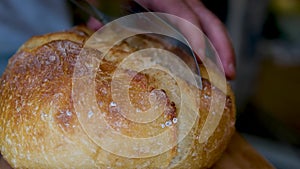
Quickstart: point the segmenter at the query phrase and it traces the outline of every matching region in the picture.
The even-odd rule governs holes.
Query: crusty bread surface
[[[181,55],[185,54],[174,47],[170,47],[157,39],[142,35],[129,38],[115,45],[102,60],[95,77],[95,96],[99,111],[89,115],[101,114],[112,129],[130,137],[148,138],[169,130],[168,138],[163,144],[175,144],[171,148],[154,156],[137,158],[138,157],[125,157],[104,149],[94,140],[80,121],[74,106],[74,98],[72,94],[74,74],[74,66],[84,44],[92,32],[82,27],[78,27],[69,31],[49,34],[32,38],[22,46],[10,60],[6,69],[0,80],[0,149],[3,156],[13,168],[28,169],[57,169],[82,168],[89,169],[98,168],[102,169],[113,168],[119,169],[140,168],[156,169],[161,168],[188,169],[202,169],[211,167],[218,159],[226,147],[234,131],[235,117],[235,105],[233,93],[228,83],[225,90],[218,88],[217,80],[213,82],[204,66],[200,63],[203,89],[199,90],[183,80],[176,81],[160,71],[151,70],[138,72],[122,68],[123,73],[132,78],[129,89],[130,101],[137,111],[144,111],[151,106],[148,97],[149,93],[153,93],[166,104],[161,116],[154,121],[144,124],[138,124],[123,117],[113,101],[111,87],[112,77],[119,64],[131,53],[144,48],[154,47],[169,50]],[[181,92],[188,92],[197,94],[199,107],[197,111],[198,115],[192,128],[186,136],[177,144],[181,130],[184,126],[179,122],[170,126],[161,126],[167,121],[172,121],[177,118],[180,110],[188,110],[189,105],[184,101],[186,109],[182,108],[177,97]],[[208,118],[210,108],[213,103],[212,98],[213,91],[217,94],[217,98],[225,98],[225,105],[218,124],[211,136],[204,142],[199,141],[200,134]],[[173,91],[169,86],[178,86],[180,82],[184,89],[180,91],[176,87]],[[95,126],[99,125],[96,119],[90,122]],[[90,50],[96,55],[101,55],[100,51]],[[88,116],[87,112],[81,112],[80,116]],[[92,102],[86,101],[85,106],[91,106]],[[147,150],[154,145],[144,145]],[[189,112],[180,112],[188,115]]]

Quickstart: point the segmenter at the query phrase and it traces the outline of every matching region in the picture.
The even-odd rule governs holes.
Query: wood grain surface
[[[240,134],[236,133],[235,133],[227,149],[224,153],[221,158],[211,169],[274,169],[274,167],[259,154]],[[11,169],[11,167],[6,163],[2,157],[0,157],[0,169]]]
[[[235,133],[230,143],[221,158],[211,169],[273,169],[275,168],[251,146],[239,133]]]

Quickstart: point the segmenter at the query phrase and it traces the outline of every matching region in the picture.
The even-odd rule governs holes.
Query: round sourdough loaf
[[[199,93],[199,118],[195,119],[193,127],[184,139],[170,149],[155,156],[138,158],[120,156],[104,149],[92,139],[79,121],[72,97],[72,79],[76,60],[85,42],[93,33],[83,27],[77,27],[68,31],[55,33],[34,37],[25,43],[9,61],[8,65],[0,81],[0,142],[1,154],[13,168],[32,169],[84,168],[89,169],[98,168],[102,169],[113,168],[119,169],[138,168],[147,168],[151,169],[162,168],[202,169],[211,167],[218,159],[226,147],[234,131],[235,117],[235,106],[233,94],[228,84],[225,90],[218,89],[218,84],[213,84],[204,66],[200,65],[201,69],[203,90],[192,87],[192,93]],[[146,137],[154,135],[170,128],[161,122],[169,121],[173,122],[172,130],[173,135],[169,142],[176,142],[181,129],[180,122],[175,121],[180,108],[168,87],[170,82],[159,72],[145,71],[135,74],[130,84],[131,100],[132,104],[142,110],[150,106],[145,94],[154,91],[161,95],[166,107],[164,114],[154,122],[140,126],[120,115],[119,109],[111,109],[111,106],[117,106],[112,100],[110,88],[112,75],[119,62],[129,54],[142,48],[152,47],[166,49],[173,51],[178,54],[185,54],[174,47],[168,46],[156,39],[145,35],[132,37],[121,42],[111,49],[99,68],[95,76],[96,87],[95,95],[102,113],[113,129],[129,136],[135,136]],[[199,136],[208,116],[209,110],[212,103],[211,96],[212,91],[225,98],[225,106],[220,120],[212,135],[204,142],[199,141]],[[129,70],[125,70],[128,74],[133,73]],[[180,112],[188,114],[190,112]],[[96,121],[94,125],[98,125]]]

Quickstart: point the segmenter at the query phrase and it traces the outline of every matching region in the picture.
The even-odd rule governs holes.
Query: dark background
[[[235,80],[231,82],[236,95],[237,105],[237,130],[264,156],[276,167],[282,169],[300,169],[300,163],[300,83],[300,0],[203,0],[203,3],[219,17],[227,27],[235,49],[237,57],[237,76]],[[67,3],[67,9],[71,12],[68,18],[71,22],[65,25],[51,28],[47,25],[44,19],[39,19],[38,14],[33,14],[36,18],[37,25],[45,25],[46,29],[41,28],[37,29],[29,29],[26,33],[19,36],[11,33],[9,37],[16,40],[12,44],[11,50],[7,50],[1,49],[0,56],[0,75],[4,71],[7,61],[20,46],[23,43],[32,36],[66,29],[74,25],[84,23],[88,16],[84,14],[73,5]],[[15,17],[4,17],[6,16],[14,16],[7,13],[16,9],[11,6],[13,1],[3,0],[0,3],[0,47],[6,45],[6,37],[1,31],[5,30],[12,19],[23,21],[25,19],[15,13]],[[116,12],[110,7],[116,3],[115,1],[107,1],[108,4],[100,4],[109,14]],[[53,10],[45,14],[53,17],[54,22],[64,18],[55,18],[57,11]],[[20,24],[9,28],[11,31],[15,28],[25,26]],[[6,12],[7,15],[1,15],[1,11]],[[21,9],[27,7],[21,4]],[[35,0],[28,0],[29,3]],[[32,8],[27,11],[32,12]],[[54,5],[58,4],[49,4],[49,6]]]

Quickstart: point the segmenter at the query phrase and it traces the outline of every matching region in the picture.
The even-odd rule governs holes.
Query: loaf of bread
[[[96,168],[105,169],[112,168],[116,169],[143,168],[153,169],[162,168],[202,169],[211,167],[218,159],[226,147],[234,131],[235,117],[235,108],[234,97],[228,83],[224,90],[219,87],[218,80],[212,81],[207,69],[201,63],[202,90],[175,76],[171,77],[166,72],[155,69],[137,72],[129,67],[120,69],[118,68],[131,53],[146,48],[158,48],[174,52],[178,55],[185,55],[185,53],[150,36],[142,35],[131,37],[120,42],[110,49],[106,55],[96,50],[89,50],[84,54],[99,56],[101,63],[94,72],[93,82],[87,82],[88,78],[82,77],[82,82],[74,84],[77,77],[75,68],[77,60],[87,39],[91,36],[92,32],[82,27],[77,27],[69,31],[55,33],[34,37],[21,46],[15,55],[10,59],[7,67],[0,81],[0,149],[4,159],[14,168],[29,169],[58,169],[81,168],[90,169]],[[128,98],[116,92],[111,88],[124,84],[121,79],[113,81],[117,70],[127,77],[131,78],[128,89]],[[132,118],[131,113],[142,113],[149,109],[156,102],[159,109],[153,108],[149,115],[158,114],[153,121],[139,122],[126,118],[126,114]],[[213,104],[212,93],[216,95],[215,99],[224,98],[224,107],[220,113],[209,111]],[[180,119],[192,117],[191,127],[188,132],[184,131],[187,124]],[[220,115],[215,127],[210,127],[209,118]],[[83,93],[77,93],[90,88],[94,90],[93,94],[89,97]],[[129,100],[132,107],[126,111],[126,106],[122,105],[122,99],[126,105]],[[206,130],[214,129],[209,137],[204,137]],[[107,137],[109,132],[123,135]],[[184,102],[179,102],[182,96],[186,97]],[[199,96],[194,100],[189,98],[193,96]],[[197,116],[190,116],[194,110]],[[136,65],[143,61],[135,60]],[[82,111],[89,108],[90,112]],[[121,138],[130,141],[124,142]]]

